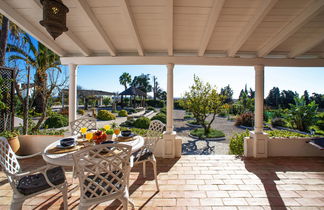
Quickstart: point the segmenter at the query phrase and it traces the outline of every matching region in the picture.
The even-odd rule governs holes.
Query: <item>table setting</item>
[[[122,144],[126,144],[132,146],[132,152],[136,152],[138,150],[144,145],[144,141],[143,137],[135,134],[130,130],[125,130],[121,131],[120,128],[111,128],[110,125],[105,125],[104,127],[96,130],[89,130],[84,127],[80,129],[80,133],[79,135],[67,137],[54,142],[46,147],[43,154],[43,157],[45,161],[51,164],[65,166],[72,166],[73,164],[72,155],[73,153],[92,146],[100,144],[113,144],[117,143]]]

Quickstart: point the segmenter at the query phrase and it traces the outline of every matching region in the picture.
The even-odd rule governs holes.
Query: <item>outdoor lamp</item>
[[[54,40],[64,32],[69,30],[66,26],[66,15],[69,11],[69,9],[63,4],[62,0],[40,0],[40,1],[43,6],[43,20],[40,21],[40,24],[44,27],[54,39]]]

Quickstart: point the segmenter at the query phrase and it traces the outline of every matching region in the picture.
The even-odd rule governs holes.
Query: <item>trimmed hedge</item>
[[[231,137],[229,146],[230,150],[230,154],[237,155],[243,155],[244,151],[244,138],[250,136],[250,134],[248,130],[245,131],[240,133],[236,133]]]
[[[142,117],[138,118],[136,121],[135,119],[134,126],[136,128],[148,129],[151,121],[149,118],[145,117]]]
[[[105,110],[101,110],[98,112],[97,119],[107,121],[111,120],[115,120],[116,118],[116,116],[112,113],[109,111]]]
[[[59,128],[63,127],[68,126],[68,119],[67,117],[60,114],[55,114],[51,115],[49,118],[48,117],[44,123],[44,127],[47,128]]]
[[[190,132],[190,135],[198,137],[203,139],[204,138],[216,138],[225,137],[225,134],[221,131],[214,129],[210,129],[210,131],[206,136],[204,133],[204,129],[202,128],[198,128],[193,130]]]
[[[161,108],[163,107],[165,102],[162,100],[158,100],[154,101],[153,99],[148,99],[147,101],[146,99],[146,103],[149,107],[150,106],[157,108]]]
[[[128,115],[127,111],[125,110],[121,110],[118,112],[118,116],[121,117],[127,117]]]
[[[166,122],[166,114],[162,113],[159,113],[157,114],[150,119],[153,120],[158,120],[165,124]]]

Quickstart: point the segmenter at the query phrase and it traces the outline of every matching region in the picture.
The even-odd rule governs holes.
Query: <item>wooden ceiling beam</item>
[[[94,27],[96,31],[100,36],[103,40],[105,44],[107,50],[110,54],[112,56],[116,56],[117,53],[115,48],[112,42],[97,19],[95,15],[89,5],[86,0],[74,0],[74,3],[75,1],[77,7],[81,9],[82,11],[86,16]]]
[[[312,0],[308,5],[302,12],[290,21],[275,35],[268,41],[265,44],[265,45],[258,50],[257,55],[259,57],[263,57],[269,54],[272,50],[278,46],[296,32],[306,23],[319,13],[324,5],[324,1],[322,0]]]
[[[295,59],[273,58],[230,58],[232,57],[221,58],[201,56],[135,56],[118,56],[114,57],[108,56],[91,56],[87,57],[61,57],[61,64],[68,64],[73,63],[79,65],[164,65],[170,63],[178,65],[213,65],[236,66],[246,66],[263,65],[267,66],[288,67],[324,67],[324,59]]]
[[[121,5],[122,11],[124,15],[125,20],[129,28],[131,34],[135,43],[138,53],[140,56],[144,56],[143,44],[142,44],[137,28],[135,21],[135,19],[131,10],[128,0],[121,0]]]
[[[273,7],[278,1],[279,0],[266,0],[264,1],[260,1],[259,3],[259,7],[257,11],[253,17],[248,21],[247,25],[242,28],[242,30],[235,39],[231,47],[228,51],[228,56],[232,57],[236,56],[235,55],[243,45],[248,39],[255,30],[257,27],[263,20]]]
[[[26,32],[30,34],[47,47],[60,56],[63,56],[67,54],[63,49],[56,44],[54,40],[51,39],[32,24],[28,21],[27,21],[25,17],[21,16],[15,9],[11,8],[11,6],[3,0],[0,0],[0,12],[4,15],[11,21],[17,25]]]
[[[302,42],[298,43],[297,45],[292,48],[288,55],[289,58],[293,58],[302,54],[310,50],[322,42],[324,42],[324,28],[322,28],[320,32],[312,35],[310,36]]]
[[[210,9],[208,20],[203,34],[202,38],[200,42],[200,46],[198,51],[198,55],[201,56],[203,56],[207,48],[209,42],[213,33],[214,29],[224,4],[225,0],[216,0],[218,1],[213,1],[213,4],[211,10]]]
[[[173,0],[167,0],[167,7],[166,5],[167,13],[167,22],[166,20],[167,28],[167,38],[168,54],[169,56],[173,56]]]

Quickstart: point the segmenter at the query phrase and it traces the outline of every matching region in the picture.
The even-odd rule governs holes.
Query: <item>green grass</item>
[[[206,136],[204,133],[204,129],[202,128],[197,128],[199,129],[195,129],[189,133],[192,135],[200,138],[216,138],[225,137],[225,134],[221,131],[213,129],[211,129],[209,133]]]

